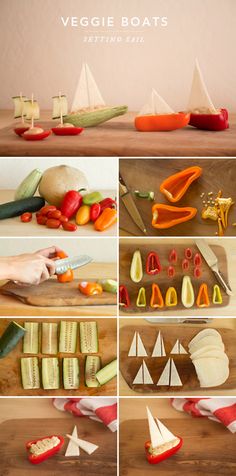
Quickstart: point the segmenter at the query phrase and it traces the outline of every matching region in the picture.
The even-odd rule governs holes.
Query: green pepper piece
[[[136,197],[146,199],[150,201],[153,201],[155,197],[154,196],[154,192],[152,191],[144,192],[138,191],[140,190],[135,190],[134,193]]]
[[[83,204],[88,205],[93,205],[94,203],[98,203],[103,200],[103,196],[102,195],[99,191],[94,191],[96,192],[92,192],[83,196]]]
[[[223,301],[222,296],[220,289],[220,288],[216,283],[213,288],[213,304],[222,304]]]
[[[136,306],[139,307],[146,307],[146,291],[144,287],[141,287],[139,290],[136,302]]]

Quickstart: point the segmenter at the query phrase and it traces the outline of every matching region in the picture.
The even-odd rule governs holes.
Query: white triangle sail
[[[177,339],[170,353],[171,354],[177,354],[181,353],[179,352],[179,348],[180,342],[179,344],[179,339]]]
[[[164,343],[163,337],[161,337],[161,348],[162,356],[166,356],[166,353]]]
[[[140,357],[146,357],[147,355],[147,353],[142,341],[139,333],[137,333],[137,356]]]
[[[143,372],[143,365],[142,363],[133,381],[133,384],[142,384],[144,383]]]
[[[160,357],[162,356],[162,352],[161,337],[161,333],[160,330],[156,339],[156,342],[155,342],[152,354],[152,357]]]
[[[173,109],[169,106],[163,98],[159,95],[155,89],[152,89],[151,95],[148,101],[142,108],[139,113],[139,115],[143,115],[172,114],[174,113]]]
[[[170,386],[181,386],[183,385],[179,375],[173,359],[171,359],[171,369],[170,382]]]
[[[131,343],[128,355],[128,357],[135,357],[137,354],[137,332],[135,332]]]
[[[79,456],[80,454],[80,450],[78,445],[72,440],[70,440],[66,450],[65,457],[75,456]],[[71,435],[71,436],[76,439],[78,439],[78,436],[76,424]]]
[[[170,431],[160,420],[156,418],[155,420],[156,420],[158,427],[162,435],[163,439],[166,442],[164,443],[170,442],[176,439],[176,436],[172,433]]]
[[[170,382],[170,360],[169,358],[160,377],[157,383],[157,386],[163,386],[161,385],[168,386],[169,386]]]
[[[179,354],[188,354],[188,353],[182,345],[183,344],[179,343]]]
[[[217,111],[210,97],[197,59],[196,58],[195,66],[192,83],[187,110],[192,112],[207,113],[212,113],[216,115]]]
[[[76,90],[73,100],[72,105],[71,111],[74,112],[86,108],[90,108],[92,109],[98,106],[104,106],[105,102],[102,96],[94,78],[90,69],[87,63],[83,63],[82,69]]]
[[[146,384],[153,384],[153,381],[146,364],[144,360],[143,363],[143,383]]]
[[[151,443],[153,448],[159,447],[160,446],[164,444],[165,442],[159,429],[154,418],[153,417],[148,407],[146,407],[147,411],[148,420],[150,437]]]

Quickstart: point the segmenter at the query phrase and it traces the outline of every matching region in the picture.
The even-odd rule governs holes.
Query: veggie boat
[[[80,134],[83,130],[83,128],[76,127],[72,124],[68,123],[63,123],[63,117],[65,117],[68,113],[68,104],[67,99],[65,95],[63,95],[59,92],[58,96],[54,96],[52,99],[53,99],[53,111],[52,118],[55,119],[60,119],[60,123],[55,127],[52,128],[53,134],[61,136],[76,135]]]
[[[52,435],[40,439],[31,441],[26,444],[26,449],[29,451],[28,456],[29,461],[33,464],[37,464],[41,463],[58,452],[64,443],[64,437],[57,435]]]
[[[84,62],[78,84],[73,101],[71,113],[63,117],[64,123],[69,123],[79,127],[91,127],[96,126],[113,118],[126,113],[128,109],[127,106],[107,107],[88,65]]]
[[[135,119],[135,126],[138,131],[145,132],[167,131],[171,131],[185,127],[189,123],[190,115],[191,114],[184,112],[175,113],[159,94],[153,88],[149,102],[142,108],[139,114]]]

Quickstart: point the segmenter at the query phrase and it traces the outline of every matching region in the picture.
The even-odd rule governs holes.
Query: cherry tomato
[[[186,248],[184,252],[185,256],[186,259],[191,260],[192,258],[193,252],[192,254],[192,249],[190,248]]]
[[[174,278],[175,273],[175,269],[174,267],[170,265],[167,269],[167,273],[168,277],[172,278],[173,276]]]
[[[198,253],[197,252],[194,256],[194,261],[193,259],[195,267],[197,267],[201,266],[202,262],[202,259],[200,254]]]
[[[182,265],[182,269],[183,271],[187,271],[189,268],[189,260],[185,258],[184,260],[183,258]]]
[[[47,205],[43,207],[40,210],[40,214],[44,216],[47,216],[49,212],[55,211],[57,210],[56,206],[51,205]]]
[[[59,210],[56,210],[48,212],[47,217],[49,218],[58,219],[60,220],[61,215],[61,211]]]
[[[46,225],[49,229],[50,228],[56,229],[60,227],[61,226],[61,222],[59,220],[51,218],[49,218],[48,220],[47,218]]]
[[[194,276],[195,278],[199,278],[201,276],[202,272],[200,267],[195,267],[194,270]]]
[[[177,251],[174,249],[172,249],[169,254],[169,258],[168,258],[170,263],[176,263],[177,261]]]
[[[70,219],[67,219],[69,218],[64,215],[61,215],[60,218],[61,223],[69,222],[67,221]]]
[[[38,215],[36,219],[37,219],[37,223],[40,225],[46,225],[47,219],[47,217],[42,215]]]
[[[26,212],[22,214],[21,217],[21,221],[25,223],[30,222],[31,222],[32,218],[32,213],[28,212]]]
[[[65,231],[68,231],[73,232],[77,230],[77,225],[75,223],[69,222],[64,222],[63,221],[62,226]]]
[[[73,281],[74,277],[73,271],[70,269],[68,269],[65,273],[58,275],[57,274],[57,279],[60,283],[64,283]]]

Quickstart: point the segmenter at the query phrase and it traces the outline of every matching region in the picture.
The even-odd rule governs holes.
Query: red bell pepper
[[[101,207],[101,212],[106,208],[117,208],[117,202],[113,199],[108,197],[106,198],[99,202],[99,203]]]
[[[127,288],[123,285],[120,285],[119,288],[119,302],[120,306],[124,307],[126,308],[130,306],[130,300]]]
[[[148,440],[145,444],[145,450],[147,459],[150,464],[156,464],[161,462],[175,454],[182,446],[183,442],[183,440],[181,437],[177,436],[178,440],[179,438],[179,443],[175,446],[167,450],[162,453],[156,455],[151,453],[151,442],[149,441]]]
[[[42,140],[46,138],[51,134],[51,130],[44,130],[40,133],[34,134],[30,134],[28,131],[30,130],[28,129],[23,133],[21,134],[21,138],[22,137],[26,140],[31,141],[35,141]]]
[[[63,445],[64,443],[64,439],[62,436],[56,435],[49,435],[51,436],[44,437],[37,440],[35,440],[31,441],[26,444],[26,449],[29,450],[28,458],[31,463],[34,464],[38,464],[44,461],[58,452]],[[55,437],[59,439],[59,441],[57,445],[39,454],[37,454],[33,453],[32,449],[32,445],[37,445],[37,443],[41,442],[41,441],[53,438],[54,437]]]
[[[82,205],[83,197],[80,192],[86,189],[80,189],[79,191],[71,190],[66,193],[63,199],[61,207],[61,213],[69,219],[75,215],[78,210],[81,206]]]
[[[101,213],[101,207],[100,203],[94,203],[90,208],[90,220],[93,222],[95,222],[100,215]]]
[[[146,273],[149,275],[154,275],[159,274],[162,268],[161,267],[159,256],[154,252],[150,252],[147,257],[146,262]]]
[[[191,112],[189,125],[190,125],[197,128],[202,130],[217,131],[221,131],[226,129],[229,128],[228,116],[228,112],[227,109],[222,108],[218,114],[202,114],[192,113]]]

